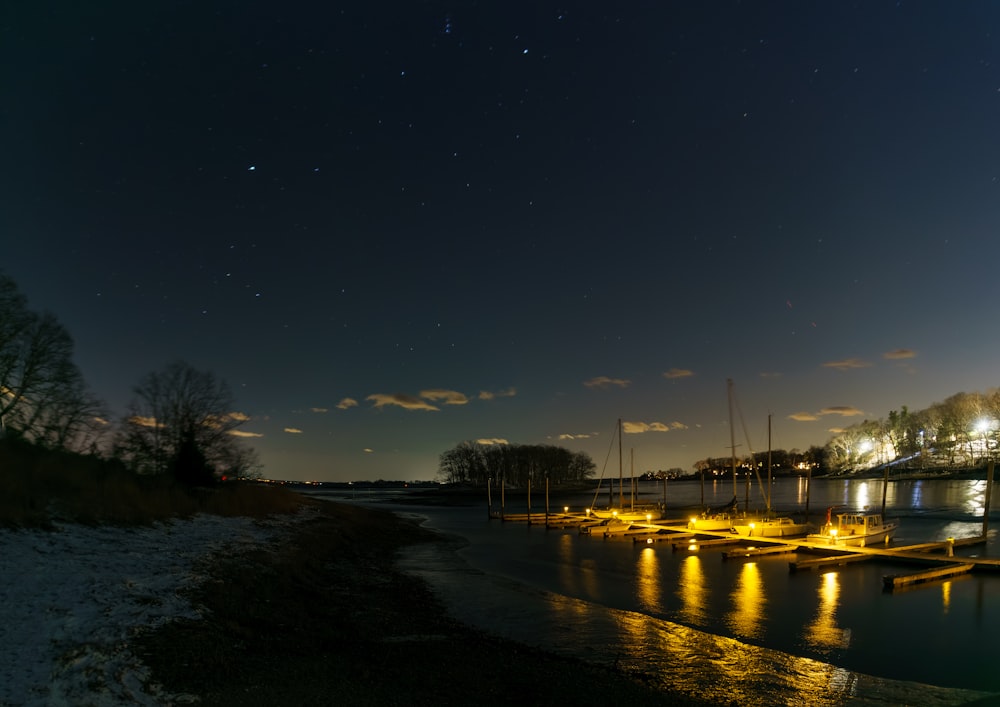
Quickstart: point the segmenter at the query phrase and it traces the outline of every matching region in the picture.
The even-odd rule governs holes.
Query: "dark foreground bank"
[[[645,705],[682,705],[699,704],[649,687],[640,675],[628,675],[610,666],[593,666],[483,634],[450,620],[421,580],[396,571],[393,557],[412,543],[434,541],[437,536],[389,512],[323,501],[320,514],[300,524],[294,534],[267,551],[234,558],[220,558],[210,570],[210,579],[194,590],[193,602],[208,609],[206,620],[174,622],[141,637],[135,647],[166,692],[187,695],[205,705],[478,705],[590,703]]]

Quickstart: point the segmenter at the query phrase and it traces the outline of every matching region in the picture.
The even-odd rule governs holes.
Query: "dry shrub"
[[[143,525],[178,517],[188,517],[197,513],[260,518],[294,511],[306,502],[302,497],[286,489],[253,482],[229,482],[212,489],[184,487],[168,475],[152,476],[135,475],[118,463],[90,456],[41,449],[17,439],[0,439],[0,527],[48,527],[57,519],[89,524]]]

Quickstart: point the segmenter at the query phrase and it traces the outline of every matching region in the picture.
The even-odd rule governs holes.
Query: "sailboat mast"
[[[623,510],[623,472],[622,449],[622,426],[621,417],[618,420],[618,442],[619,464],[619,508]]]
[[[636,489],[635,487],[634,464],[634,449],[630,448],[630,509],[634,510],[635,500],[635,493]]]
[[[735,443],[733,420],[733,403],[732,388],[733,384],[732,379],[727,379],[728,396],[729,416],[730,439],[733,488],[735,498],[737,495],[737,475],[736,466]]]
[[[768,414],[768,450],[767,467],[768,471],[767,478],[767,490],[765,494],[766,504],[768,514],[771,510],[772,474],[772,440],[771,435],[772,429],[771,425],[772,415]]]

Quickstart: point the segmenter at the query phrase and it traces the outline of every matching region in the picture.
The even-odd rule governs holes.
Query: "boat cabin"
[[[869,535],[877,532],[881,530],[883,526],[882,518],[881,514],[856,513],[837,514],[837,534],[841,536],[850,535]]]

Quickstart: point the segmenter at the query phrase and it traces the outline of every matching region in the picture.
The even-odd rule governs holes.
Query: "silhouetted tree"
[[[67,331],[51,313],[37,314],[29,309],[26,300],[10,277],[0,274],[0,427],[15,429],[25,440],[50,448],[82,451],[92,447],[106,423],[103,404],[87,390],[80,372],[72,360],[73,342]]]
[[[177,460],[194,465],[196,452],[204,457],[206,465],[219,474],[238,476],[252,467],[255,458],[247,453],[234,431],[247,421],[248,417],[234,411],[234,401],[227,385],[208,372],[198,371],[182,360],[168,365],[163,371],[147,374],[136,387],[128,414],[122,422],[115,448],[116,454],[135,472],[158,474],[175,468]]]

